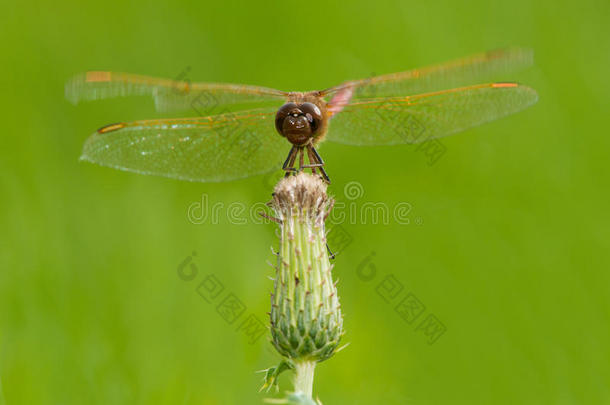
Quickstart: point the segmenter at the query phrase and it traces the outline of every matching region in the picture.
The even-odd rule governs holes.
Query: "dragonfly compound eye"
[[[284,136],[282,129],[284,120],[290,113],[299,109],[295,103],[286,103],[278,110],[276,114],[275,125],[276,129],[280,135]]]
[[[305,102],[299,106],[300,110],[304,113],[308,120],[311,128],[312,134],[316,134],[316,133],[320,127],[321,122],[323,118],[321,111],[318,106],[314,104],[309,102]]]
[[[306,113],[298,106],[294,103],[287,103],[280,108],[277,113],[275,123],[276,129],[280,134],[288,139],[292,143],[296,145],[303,145],[307,143],[313,134],[311,115],[312,114]]]

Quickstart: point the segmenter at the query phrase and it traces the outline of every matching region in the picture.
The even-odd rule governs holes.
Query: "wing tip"
[[[521,83],[515,82],[495,82],[491,83],[491,87],[496,89],[509,88],[518,88],[527,92],[532,96],[532,101],[530,105],[536,103],[539,98],[538,93],[532,88],[527,85]]]
[[[87,85],[91,86],[91,83],[100,83],[112,81],[112,72],[108,71],[88,71],[76,74],[67,81],[65,85],[65,96],[68,101],[75,105],[79,104],[80,101],[85,100],[91,100],[96,98],[87,95]]]
[[[523,85],[519,86],[525,89],[523,90],[527,90],[530,94],[532,96],[530,105],[536,104],[538,102],[539,98],[538,92],[534,89],[528,86]]]
[[[83,73],[72,76],[66,83],[64,89],[65,97],[68,101],[74,105],[76,105],[80,102],[81,98],[79,94],[80,83],[82,83],[84,74]]]
[[[534,50],[528,47],[514,46],[507,46],[487,51],[486,53],[489,57],[496,58],[509,56],[512,58],[518,58],[527,63],[533,63],[534,57]]]
[[[104,134],[118,130],[126,127],[127,125],[126,123],[122,122],[116,122],[118,123],[114,123],[103,126],[97,129],[96,133],[99,134]]]
[[[493,88],[512,88],[521,86],[518,84],[520,83],[512,82],[495,82],[491,84],[492,89]]]
[[[112,77],[111,78],[112,74],[110,71],[88,71],[83,75],[85,76],[84,81],[88,83],[93,82],[106,82],[111,81]]]

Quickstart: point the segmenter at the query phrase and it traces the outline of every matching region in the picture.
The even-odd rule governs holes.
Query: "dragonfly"
[[[125,96],[151,96],[159,112],[196,111],[197,117],[142,120],[114,123],[101,127],[85,141],[81,159],[97,164],[127,171],[191,181],[208,182],[227,181],[270,172],[281,164],[286,176],[308,168],[330,182],[324,163],[317,149],[326,140],[343,144],[364,146],[416,144],[447,136],[520,111],[536,103],[538,96],[532,88],[515,82],[495,81],[502,75],[529,67],[533,62],[532,50],[520,48],[507,48],[478,54],[439,65],[350,81],[322,90],[303,92],[287,92],[259,86],[235,84],[192,82],[184,78],[164,79],[118,72],[92,71],[77,75],[66,83],[66,98],[74,103]]]

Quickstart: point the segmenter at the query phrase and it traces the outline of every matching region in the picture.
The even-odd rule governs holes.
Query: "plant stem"
[[[315,361],[310,361],[305,360],[301,361],[295,362],[295,375],[294,384],[295,392],[300,392],[306,395],[307,399],[312,399],[312,394],[314,374],[316,363]]]

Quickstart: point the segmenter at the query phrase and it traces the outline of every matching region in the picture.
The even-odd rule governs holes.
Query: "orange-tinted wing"
[[[183,180],[207,182],[232,180],[266,172],[278,167],[288,152],[289,144],[274,131],[275,108],[264,108],[236,113],[227,113],[209,117],[137,121],[107,125],[89,137],[85,143],[81,159],[105,166],[143,174],[158,175]]]
[[[379,97],[394,97],[439,91],[452,88],[493,81],[510,80],[503,76],[508,73],[528,67],[533,63],[533,53],[530,49],[516,48],[508,48],[483,53],[441,64],[418,69],[378,76],[355,81],[349,81],[338,86],[324,90],[321,94],[331,97],[331,108],[338,111],[347,100],[356,101],[363,99]]]
[[[537,102],[537,93],[531,88],[513,83],[490,83],[410,96],[363,99],[349,102],[341,111],[332,116],[327,139],[342,143],[356,145],[383,145],[417,143],[453,134],[461,131],[519,111]]]
[[[148,95],[154,98],[156,109],[163,112],[185,110],[193,110],[200,114],[223,111],[223,107],[236,104],[257,105],[282,102],[286,99],[287,93],[278,90],[256,86],[215,83],[193,83],[187,80],[171,80],[117,72],[97,71],[91,71],[76,76],[68,81],[65,88],[66,96],[72,103],[115,97],[137,95]]]

